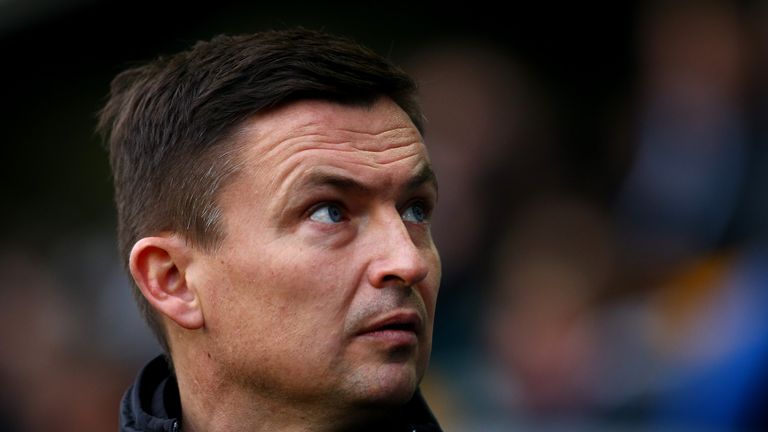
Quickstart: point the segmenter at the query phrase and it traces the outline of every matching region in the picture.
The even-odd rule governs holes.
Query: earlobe
[[[173,235],[168,236],[148,237],[143,238],[136,243],[131,251],[129,265],[132,276],[143,295],[155,309],[183,328],[193,330],[202,328],[204,324],[204,318],[198,295],[188,282],[185,271],[189,261],[189,247],[183,239]]]

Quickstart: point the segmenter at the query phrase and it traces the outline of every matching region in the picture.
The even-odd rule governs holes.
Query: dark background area
[[[114,1],[108,2],[80,1],[47,9],[40,1],[40,10],[0,28],[2,107],[6,154],[2,180],[6,209],[2,213],[2,238],[47,242],[53,234],[74,230],[87,230],[112,223],[111,192],[107,159],[94,130],[96,113],[105,100],[111,78],[125,68],[164,53],[172,53],[219,33],[237,33],[300,25],[348,35],[393,58],[402,57],[433,40],[468,38],[488,41],[521,59],[550,90],[570,140],[562,155],[572,170],[572,180],[593,193],[605,193],[611,186],[604,178],[617,175],[604,166],[606,141],[597,121],[608,115],[611,103],[627,95],[634,65],[633,27],[638,7],[630,1],[607,7],[525,3],[521,5],[472,7],[382,4],[329,5],[310,2],[214,2],[194,6],[187,2]],[[0,15],[22,3],[10,1],[0,5]]]

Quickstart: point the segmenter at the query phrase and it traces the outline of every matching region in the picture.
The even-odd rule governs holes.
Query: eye
[[[423,223],[427,222],[429,216],[428,209],[424,203],[420,202],[415,202],[407,207],[403,212],[401,216],[403,220],[408,222],[415,223]]]
[[[316,222],[328,224],[336,224],[342,222],[344,218],[343,212],[339,205],[328,203],[330,204],[323,204],[315,208],[310,215],[310,219]]]

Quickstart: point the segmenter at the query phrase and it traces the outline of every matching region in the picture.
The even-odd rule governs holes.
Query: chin
[[[372,408],[402,405],[411,400],[419,385],[429,361],[429,356],[419,355],[411,349],[394,353],[390,352],[385,358],[377,355],[351,369],[347,369],[346,378],[346,395],[359,404]]]
[[[413,396],[419,384],[422,375],[413,364],[385,364],[378,367],[375,374],[374,379],[369,388],[368,398],[370,403],[381,405],[401,405],[409,401]]]

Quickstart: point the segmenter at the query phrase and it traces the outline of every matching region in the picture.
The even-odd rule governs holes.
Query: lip
[[[418,336],[422,333],[423,325],[423,321],[420,315],[415,310],[399,310],[383,316],[364,326],[355,336],[374,339],[398,345],[415,345],[418,340]]]

